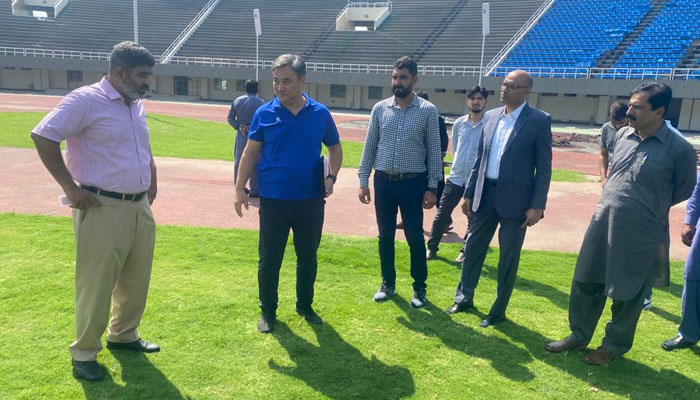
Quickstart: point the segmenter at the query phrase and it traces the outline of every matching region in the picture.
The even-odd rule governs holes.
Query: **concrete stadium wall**
[[[606,121],[609,105],[615,101],[627,101],[629,92],[642,81],[634,80],[560,79],[536,78],[529,104],[549,112],[555,121],[578,123],[601,124]],[[77,85],[97,82],[107,71],[107,62],[24,57],[0,56],[0,89],[13,90],[30,90],[54,93],[64,93]],[[187,77],[188,95],[182,99],[195,99],[229,101],[242,94],[243,90],[237,90],[236,80],[254,79],[256,71],[246,68],[228,68],[182,65],[155,65],[152,88],[155,95],[175,96],[175,76]],[[381,98],[390,96],[390,74],[357,74],[308,71],[306,91],[314,98],[332,108],[359,110],[369,110],[380,99],[370,99],[370,87],[381,88]],[[443,114],[460,115],[465,112],[466,90],[479,83],[477,77],[431,76],[420,76],[416,89],[427,91],[431,100]],[[682,131],[700,131],[700,80],[687,81],[669,81],[665,82],[674,90],[674,105],[669,117]],[[498,90],[502,78],[484,77],[482,85],[494,92],[489,98],[488,108],[499,107]],[[260,70],[260,95],[267,100],[273,97],[270,70]],[[67,70],[83,71],[83,83],[68,82]],[[331,85],[345,85],[345,97],[331,97]],[[227,90],[216,90],[215,79],[227,79]]]

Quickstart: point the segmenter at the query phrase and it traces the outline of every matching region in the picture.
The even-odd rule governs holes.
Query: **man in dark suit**
[[[488,315],[481,323],[481,328],[500,323],[505,319],[505,311],[513,289],[518,267],[520,254],[527,227],[535,225],[543,216],[550,184],[552,153],[551,117],[545,112],[529,107],[526,102],[533,86],[533,79],[526,71],[512,71],[501,84],[500,99],[504,106],[487,112],[484,117],[484,126],[477,157],[465,190],[462,209],[470,221],[465,244],[465,258],[462,264],[461,279],[456,291],[455,304],[446,311],[450,314],[465,311],[474,306],[473,299],[488,248],[496,229],[500,225],[499,236],[500,254],[498,266],[497,297]]]

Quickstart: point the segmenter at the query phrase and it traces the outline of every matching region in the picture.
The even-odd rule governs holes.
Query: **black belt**
[[[81,186],[82,188],[90,192],[107,197],[121,200],[134,201],[134,202],[139,201],[143,198],[146,192],[144,192],[133,194],[127,194],[115,192],[107,191],[96,187],[90,186]]]
[[[485,178],[485,183],[493,185],[497,185],[498,180],[495,179]]]
[[[376,170],[375,171],[375,176],[376,176],[392,181],[397,181],[407,179],[411,179],[419,177],[421,175],[418,173],[411,173],[389,174],[382,171]]]

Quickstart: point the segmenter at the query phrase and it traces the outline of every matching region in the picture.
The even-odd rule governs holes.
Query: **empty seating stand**
[[[613,2],[605,0],[558,0],[509,55],[499,67],[547,67],[590,68],[595,66],[595,62],[606,50],[614,48],[626,33],[630,32],[651,7],[651,0],[617,0]]]
[[[686,52],[694,39],[700,38],[700,0],[670,0],[653,21],[632,44],[617,62],[614,67],[625,68],[630,68],[631,78],[646,79],[659,72],[655,69],[662,68],[667,69],[669,74],[672,68],[676,67],[679,62]],[[694,79],[700,78],[699,74],[695,74]]]
[[[8,1],[4,1],[0,9],[0,46],[47,49],[108,52],[115,43],[126,40],[133,40],[133,0],[70,0],[67,6],[56,19],[39,20],[33,17],[13,16]],[[139,42],[156,54],[162,53],[200,10],[206,4],[206,0],[149,0],[139,2]]]

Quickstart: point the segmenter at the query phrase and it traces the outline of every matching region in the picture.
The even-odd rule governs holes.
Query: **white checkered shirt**
[[[396,104],[394,96],[377,103],[372,110],[365,144],[358,172],[361,187],[367,187],[372,168],[389,174],[412,173],[422,173],[428,170],[428,186],[436,189],[438,180],[442,178],[442,162],[441,157],[438,112],[435,106],[431,103],[414,95],[414,99],[406,109],[400,109]]]

